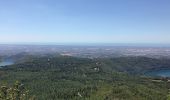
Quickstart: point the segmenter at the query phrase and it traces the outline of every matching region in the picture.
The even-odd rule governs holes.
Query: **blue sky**
[[[170,44],[170,0],[0,0],[0,43],[159,43]]]

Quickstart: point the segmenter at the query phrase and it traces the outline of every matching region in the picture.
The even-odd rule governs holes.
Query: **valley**
[[[92,58],[94,59],[66,56],[62,56],[52,54],[54,55],[26,55],[22,57],[18,55],[15,56],[19,57],[17,63],[10,65],[5,66],[0,69],[0,84],[11,83],[11,85],[17,80],[24,84],[27,89],[30,90],[30,95],[34,95],[36,98],[36,100],[50,100],[48,99],[55,100],[53,99],[62,100],[68,99],[71,100],[115,100],[113,99],[122,100],[166,100],[170,86],[170,84],[168,81],[168,76],[166,80],[160,75],[150,76],[144,74],[152,70],[159,70],[167,68],[170,68],[170,59],[161,58],[135,57],[124,57],[102,58]]]
[[[0,76],[0,85],[2,86],[8,83],[9,87],[10,86],[17,81],[21,82],[29,92],[30,96],[35,97],[35,100],[101,100],[166,100],[169,93],[170,86],[169,79],[170,60],[168,55],[165,54],[168,53],[169,48],[156,48],[152,49],[150,48],[146,48],[134,49],[134,47],[93,47],[86,46],[82,47],[77,47],[67,46],[63,47],[53,46],[15,46],[9,46],[7,47],[3,47],[3,49],[0,48],[1,55],[0,56],[1,61]],[[153,51],[153,49],[156,53],[146,54]],[[15,49],[17,51],[12,51]]]

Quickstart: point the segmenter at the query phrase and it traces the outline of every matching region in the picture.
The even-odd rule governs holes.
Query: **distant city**
[[[141,56],[155,58],[170,58],[170,47],[166,46],[137,46],[133,45],[129,46],[117,45],[112,46],[110,45],[103,45],[105,46],[99,45],[95,45],[97,46],[91,45],[0,45],[0,56],[8,56],[20,54],[20,53],[25,54],[55,54],[65,56],[71,56],[87,58],[101,58],[114,57],[133,56]]]

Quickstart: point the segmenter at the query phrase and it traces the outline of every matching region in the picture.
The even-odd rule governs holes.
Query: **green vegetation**
[[[18,80],[22,82],[29,91],[30,95],[35,95],[37,100],[166,100],[168,94],[169,84],[166,80],[158,81],[153,81],[153,79],[142,75],[146,70],[153,69],[154,65],[163,66],[163,65],[168,66],[169,62],[162,60],[140,57],[139,58],[133,57],[128,58],[128,57],[105,59],[88,59],[84,58],[64,57],[35,57],[37,58],[32,58],[28,60],[23,63],[19,63],[14,65],[4,67],[4,68],[0,69],[0,77],[1,83],[12,83]]]
[[[16,81],[14,85],[12,87],[4,86],[6,85],[2,86],[1,85],[0,92],[0,100],[34,100],[34,97],[30,98],[28,95],[28,91],[29,93],[28,89],[27,92],[24,87],[24,85],[17,81]]]

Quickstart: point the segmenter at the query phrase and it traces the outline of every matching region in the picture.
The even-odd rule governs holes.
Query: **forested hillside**
[[[170,64],[169,60],[148,58],[142,57],[130,57],[112,58],[94,59],[80,58],[59,56],[55,57],[56,56],[46,56],[42,57],[30,57],[23,62],[17,63],[13,65],[7,66],[0,69],[0,80],[1,85],[9,83],[9,85],[14,83],[17,80],[24,84],[27,89],[30,90],[29,93],[30,95],[35,96],[36,100],[167,100],[168,90],[170,86],[167,80],[165,79],[158,78],[159,80],[154,81],[154,79],[143,74],[144,73],[152,69],[159,68],[169,68]]]

